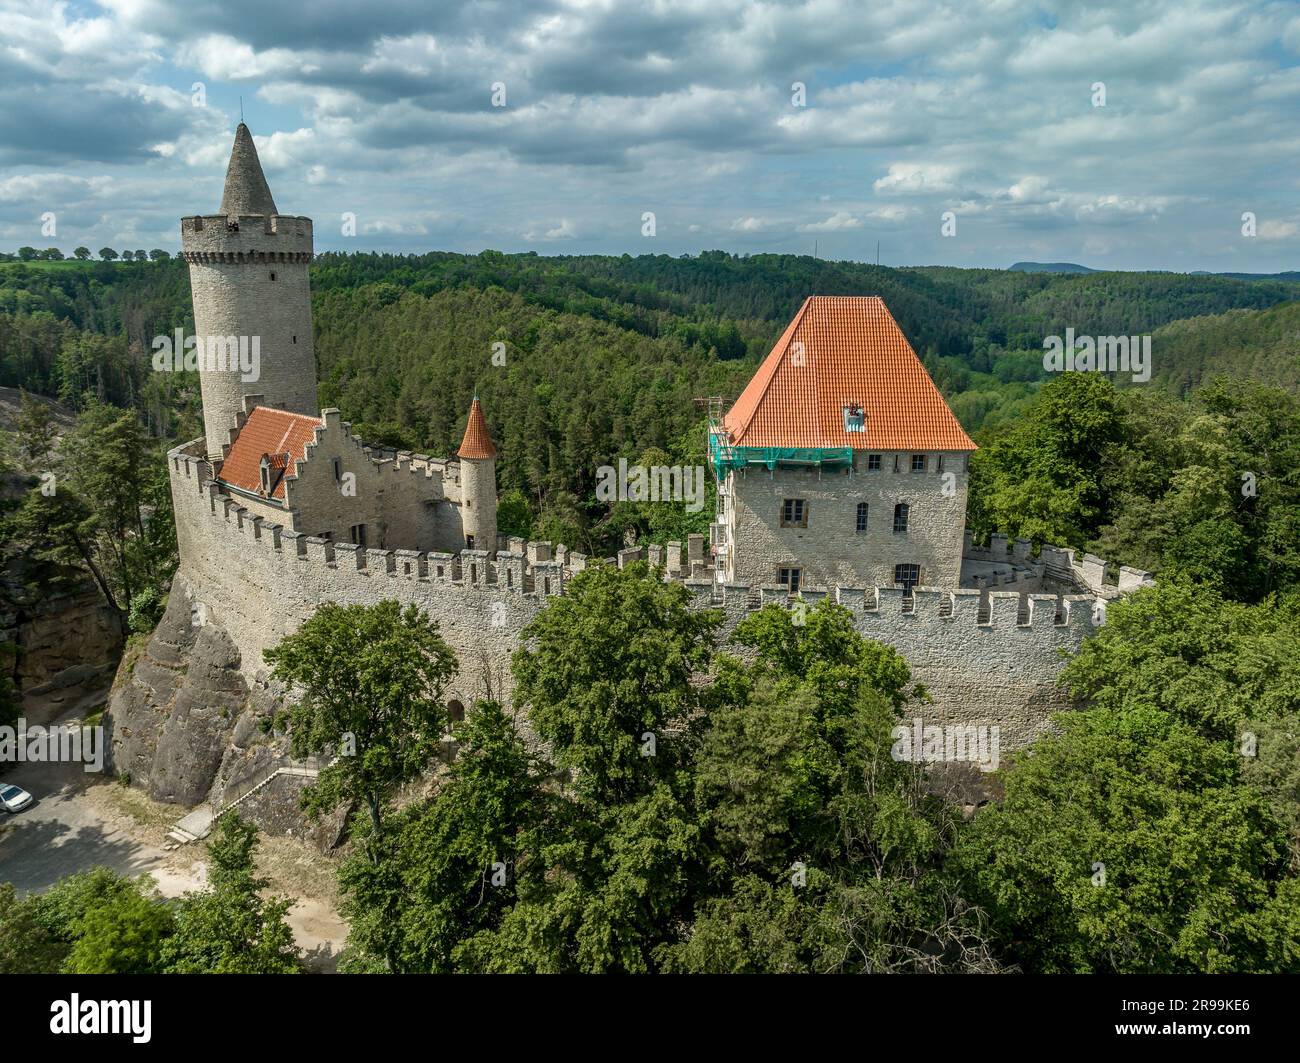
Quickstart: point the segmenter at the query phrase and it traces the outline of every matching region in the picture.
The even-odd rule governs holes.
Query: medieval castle
[[[1064,701],[1055,681],[1066,656],[1104,620],[1105,602],[1151,578],[1125,567],[1111,585],[1105,561],[1048,547],[1033,557],[1029,543],[994,536],[989,547],[975,548],[964,529],[969,457],[974,448],[879,297],[813,297],[807,300],[734,405],[711,400],[708,443],[719,503],[710,537],[623,550],[613,564],[646,558],[726,617],[724,632],[761,605],[832,598],[849,609],[862,635],[898,647],[934,699],[926,715],[937,722],[1000,724],[1004,749],[1032,741]],[[265,681],[262,651],[290,633],[322,603],[413,602],[435,619],[460,660],[452,714],[484,691],[509,692],[509,658],[525,625],[590,559],[561,545],[499,537],[496,525],[495,446],[476,398],[457,454],[445,459],[367,446],[334,409],[318,410],[308,272],[313,251],[312,220],[278,213],[247,127],[239,124],[219,213],[182,219],[183,255],[189,264],[197,335],[202,337],[260,337],[261,369],[255,380],[226,367],[201,371],[205,436],[169,453],[180,562],[172,594],[193,614],[195,626],[214,625],[230,640],[231,666],[250,688]],[[233,784],[225,765],[177,787],[155,784],[157,795],[180,800]],[[158,772],[158,751],[118,730],[119,758]]]

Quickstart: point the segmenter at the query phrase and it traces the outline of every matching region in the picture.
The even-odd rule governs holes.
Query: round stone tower
[[[182,254],[189,264],[208,458],[220,460],[243,411],[245,396],[260,395],[262,405],[312,416],[319,416],[308,269],[314,249],[311,219],[278,214],[247,126],[241,122],[236,132],[219,213],[182,218]]]
[[[457,452],[460,462],[460,475],[462,495],[462,522],[466,549],[495,551],[497,544],[497,499],[495,473],[495,461],[498,452],[493,442],[477,395],[472,402],[462,443]]]

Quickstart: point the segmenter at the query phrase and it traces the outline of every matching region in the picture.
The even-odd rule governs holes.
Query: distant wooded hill
[[[1300,392],[1300,302],[1292,302],[1264,310],[1234,310],[1219,314],[1182,319],[1162,327],[1153,334],[1154,378],[1174,393],[1185,394],[1217,375],[1258,380]]]
[[[1099,272],[1088,267],[1073,263],[1043,263],[1028,261],[1020,261],[1009,266],[1009,270],[1032,273],[1050,273],[1083,274]]]

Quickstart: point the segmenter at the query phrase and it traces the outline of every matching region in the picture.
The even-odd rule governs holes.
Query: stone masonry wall
[[[463,545],[461,487],[458,463],[407,452],[376,451],[352,434],[351,427],[334,408],[322,411],[323,424],[306,447],[306,458],[295,462],[285,475],[285,500],[260,497],[227,488],[250,514],[297,532],[348,542],[352,526],[365,525],[367,547],[458,551]],[[246,397],[248,411],[260,403],[261,395]]]
[[[558,563],[542,563],[525,572],[525,557],[502,551],[492,562],[487,551],[465,551],[460,554],[408,550],[360,549],[346,542],[330,542],[284,529],[248,512],[238,500],[217,493],[216,485],[205,479],[208,464],[191,453],[171,452],[172,489],[181,562],[176,581],[192,595],[192,605],[227,632],[239,651],[241,671],[250,682],[265,668],[262,652],[296,629],[323,602],[372,604],[387,599],[416,603],[435,620],[461,660],[461,672],[448,695],[465,702],[508,679],[508,663],[522,628],[551,593],[560,593],[565,572]]]
[[[294,515],[290,528],[315,536],[330,531],[335,541],[348,541],[351,525],[366,524],[368,547],[459,551],[463,545],[459,465],[403,452],[381,460],[353,434],[336,409],[323,411],[324,424],[307,447],[307,460],[296,462],[286,475],[285,502]],[[341,474],[351,473],[355,478],[346,494],[343,483],[335,478],[335,459]]]
[[[959,585],[968,480],[965,453],[926,453],[926,471],[911,473],[911,453],[882,452],[880,470],[868,471],[866,453],[856,453],[853,472],[779,467],[770,473],[761,465],[728,474],[727,524],[734,560],[730,569],[736,582],[757,585],[777,582],[778,567],[803,567],[803,586],[887,586],[895,584],[895,564],[919,564],[921,584],[948,587]],[[783,499],[805,499],[807,527],[781,527]],[[907,532],[893,532],[895,504],[910,505]],[[856,510],[860,501],[868,504],[867,531],[856,531]]]

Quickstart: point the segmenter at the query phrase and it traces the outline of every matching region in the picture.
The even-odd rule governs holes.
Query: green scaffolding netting
[[[710,458],[718,478],[722,479],[730,470],[744,468],[749,465],[762,465],[772,470],[781,462],[804,464],[846,464],[852,462],[852,448],[848,447],[758,447],[732,446],[722,441],[718,435],[711,434],[709,438]]]

